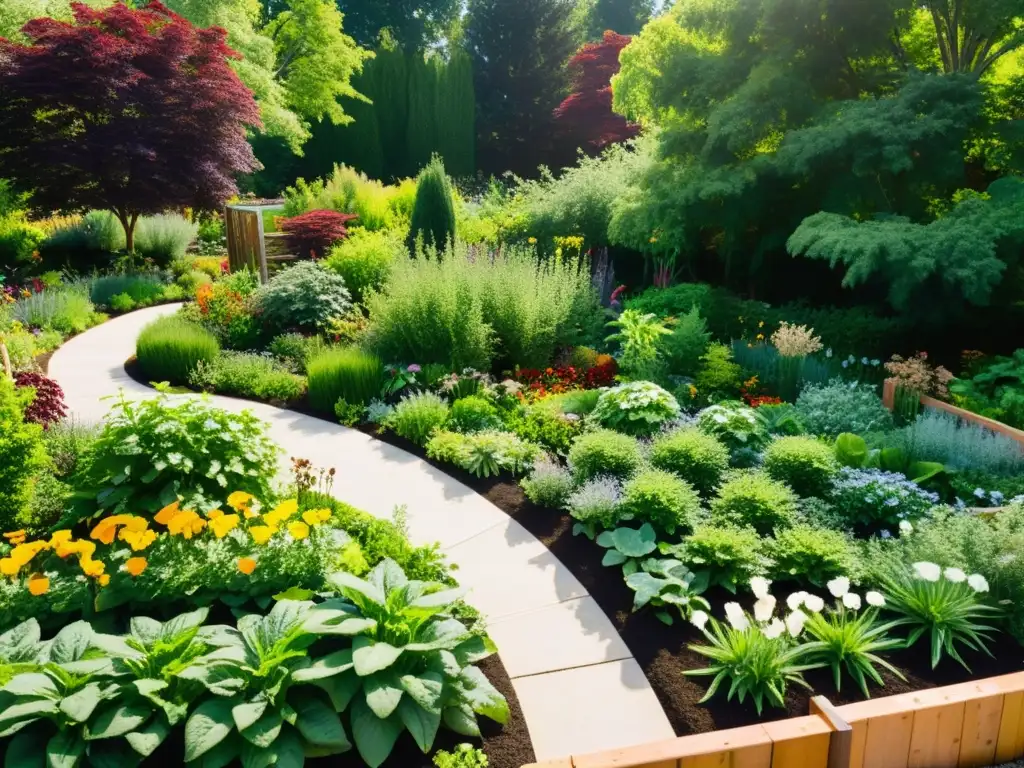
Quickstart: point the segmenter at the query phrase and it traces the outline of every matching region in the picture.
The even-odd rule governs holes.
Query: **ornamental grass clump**
[[[377,356],[355,347],[329,349],[308,360],[307,369],[309,400],[314,409],[323,413],[333,413],[335,405],[339,399],[344,399],[347,403],[366,406],[375,398],[379,397],[384,378],[384,365]]]
[[[814,336],[814,331],[806,326],[791,324],[783,321],[771,337],[771,341],[779,355],[776,365],[776,383],[781,397],[789,402],[795,400],[798,393],[807,356],[819,351],[823,348],[820,337]]]
[[[778,438],[768,445],[764,457],[764,470],[772,478],[785,483],[799,495],[805,497],[810,496],[825,497],[831,489],[833,481],[840,468],[832,448],[813,437],[794,436]]]
[[[140,369],[148,381],[187,385],[190,376],[200,363],[211,364],[216,360],[220,350],[216,337],[201,326],[175,316],[170,316],[157,319],[143,328],[136,342],[136,355]]]

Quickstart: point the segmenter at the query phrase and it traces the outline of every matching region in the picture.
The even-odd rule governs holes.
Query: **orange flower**
[[[145,530],[138,532],[134,532],[126,529],[121,531],[119,538],[127,543],[133,551],[140,551],[146,549],[156,540],[157,536],[156,532],[149,530]]]
[[[148,564],[146,559],[142,557],[134,557],[126,560],[124,567],[126,571],[134,577],[139,576],[146,568]]]
[[[254,558],[244,557],[238,560],[237,563],[238,570],[245,575],[251,575],[257,566],[257,562]]]
[[[111,578],[109,574],[104,574],[99,577],[98,582],[101,587],[106,587],[110,582]]]
[[[28,588],[30,593],[34,596],[40,596],[46,593],[49,589],[50,584],[49,579],[41,574],[32,574],[28,581]]]
[[[185,510],[174,516],[168,523],[168,532],[172,535],[180,535],[186,539],[191,539],[193,535],[200,533],[208,523],[192,510]]]
[[[211,510],[206,513],[207,517],[211,520],[217,519],[221,517],[225,514],[220,508]]]
[[[180,503],[176,501],[162,509],[157,513],[154,519],[158,524],[167,525],[180,511]]]
[[[7,539],[10,544],[15,545],[19,545],[25,543],[26,539],[26,533],[23,529],[11,532],[5,533],[2,536]]]
[[[101,577],[105,571],[105,565],[101,562],[93,560],[90,557],[82,556],[79,561],[79,565],[85,575],[90,577],[97,578]]]
[[[114,515],[100,521],[93,529],[90,534],[90,537],[108,545],[112,544],[117,533],[118,527],[126,525],[135,518],[130,515]]]

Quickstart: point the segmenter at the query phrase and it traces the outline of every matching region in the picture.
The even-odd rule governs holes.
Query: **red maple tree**
[[[72,2],[73,23],[44,18],[32,20],[21,29],[30,42],[26,45],[0,39],[0,174],[32,193],[32,205],[43,212],[110,209],[124,227],[128,251],[134,251],[134,230],[139,216],[176,207],[215,208],[237,193],[235,175],[260,168],[246,138],[246,128],[260,126],[259,106],[228,63],[239,55],[228,46],[223,28],[199,29],[155,0],[137,10],[120,3],[98,11]]]
[[[347,223],[359,217],[355,214],[347,214],[327,209],[319,209],[290,218],[283,219],[278,222],[278,228],[286,235],[289,248],[302,258],[308,254],[314,259],[321,258],[332,245],[343,240],[348,236]]]
[[[601,41],[584,45],[567,64],[573,77],[572,92],[554,111],[554,117],[566,130],[576,135],[580,142],[596,149],[634,137],[639,131],[639,127],[612,111],[612,95],[611,79],[619,70],[619,53],[631,42],[631,37],[606,30]]]

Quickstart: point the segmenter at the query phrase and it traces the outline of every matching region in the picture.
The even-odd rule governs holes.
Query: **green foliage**
[[[288,187],[284,192],[285,202],[284,215],[295,216],[317,209],[328,209],[360,216],[355,222],[363,229],[376,232],[392,230],[403,231],[407,226],[411,210],[405,211],[405,200],[407,185],[412,184],[411,191],[415,194],[415,183],[405,181],[396,186],[388,186],[344,165],[336,165],[329,177],[308,183],[298,178],[294,187]]]
[[[1024,472],[1024,451],[1018,443],[1009,437],[995,433],[977,424],[963,423],[955,416],[941,411],[929,409],[922,413],[915,423],[886,438],[886,446],[903,452],[908,463],[920,461],[936,462],[955,469],[984,471],[1006,476],[1018,475]]]
[[[213,393],[271,401],[286,402],[297,400],[305,393],[305,380],[289,371],[286,367],[273,358],[251,353],[223,352],[211,361],[199,360],[189,375],[188,382],[194,388]]]
[[[763,446],[767,439],[763,424],[757,417],[755,410],[739,402],[730,402],[726,401],[709,407],[700,412],[698,419],[698,427],[704,433],[715,437],[727,446],[733,454],[745,449],[757,450]]]
[[[701,365],[697,373],[695,383],[699,396],[707,401],[720,398],[734,397],[739,390],[742,379],[742,370],[741,366],[732,361],[732,353],[728,346],[716,343],[712,343],[700,359]]]
[[[66,419],[50,425],[44,433],[45,450],[52,463],[52,469],[58,478],[70,478],[79,466],[81,458],[88,452],[98,435],[99,427],[70,419]]]
[[[584,422],[574,413],[563,413],[558,403],[551,403],[551,397],[533,404],[503,414],[504,426],[526,440],[537,443],[562,456],[566,456],[574,439],[584,431]],[[594,393],[594,401],[599,393],[595,390],[589,390]],[[576,407],[574,403],[569,403],[570,407]]]
[[[75,481],[75,486],[80,489],[80,517],[88,517],[98,510],[111,513],[152,514],[176,500],[199,509],[212,508],[227,490],[247,492],[260,499],[272,498],[270,484],[276,473],[278,448],[266,437],[264,424],[247,411],[235,414],[217,409],[192,398],[174,405],[165,395],[134,403],[122,395],[112,408]]]
[[[613,527],[618,519],[618,506],[620,502],[622,489],[619,480],[611,476],[603,475],[594,477],[582,483],[566,500],[566,508],[576,523],[573,530],[574,534],[583,532],[593,539],[598,528]]]
[[[697,614],[700,609],[708,609],[710,604],[698,594],[703,590],[698,588],[696,575],[677,560],[650,558],[642,562],[642,571],[633,573],[626,577],[626,585],[634,591],[633,612],[638,611],[649,605],[654,609],[654,616],[667,625],[674,624],[674,618],[667,608],[674,605],[680,615],[685,619]]]
[[[85,292],[77,287],[49,289],[18,300],[12,307],[12,317],[27,328],[56,331],[64,335],[69,335],[83,332],[95,323],[94,307]]]
[[[582,435],[574,441],[568,456],[568,462],[575,479],[581,483],[601,475],[609,475],[622,479],[628,478],[641,464],[643,459],[640,446],[636,439],[610,430],[597,430]]]
[[[956,396],[958,404],[980,414],[1016,427],[1024,426],[1024,349],[1015,351],[1013,357],[997,357],[980,369],[970,379],[956,380],[950,384],[950,391]]]
[[[718,485],[729,464],[729,451],[717,438],[694,429],[682,429],[656,437],[651,446],[650,460],[653,466],[676,474],[688,482],[704,496],[709,496]]]
[[[726,481],[719,487],[717,495],[710,504],[712,518],[715,522],[754,527],[762,535],[777,533],[793,524],[796,514],[796,496],[790,488],[762,473],[750,472],[741,472]]]
[[[471,433],[494,428],[500,425],[500,421],[497,408],[483,396],[474,395],[455,400],[451,407],[449,422],[450,426],[457,432]]]
[[[350,308],[350,297],[342,277],[312,261],[298,263],[275,276],[257,292],[256,300],[264,322],[277,331],[302,330],[309,332],[326,328],[330,320],[343,316]]]
[[[647,381],[636,381],[619,385],[602,393],[595,408],[591,414],[591,418],[603,427],[628,434],[642,436],[651,434],[659,430],[663,424],[677,417],[680,412],[680,406],[672,395],[654,383]]]
[[[901,623],[911,628],[906,644],[912,646],[927,633],[929,640],[931,664],[935,669],[944,654],[954,659],[969,670],[956,647],[961,646],[992,655],[988,646],[996,629],[986,622],[998,617],[1002,611],[985,603],[982,593],[989,590],[988,581],[976,574],[969,577],[962,571],[943,569],[933,563],[922,562],[914,564],[913,571],[904,570],[901,575],[884,579],[883,586],[888,610],[900,617]]]
[[[654,469],[640,471],[625,483],[618,515],[621,520],[635,520],[650,523],[660,532],[674,534],[678,528],[692,530],[701,511],[700,497],[690,484],[670,472]]]
[[[602,558],[602,565],[606,567],[622,566],[623,576],[628,577],[640,571],[642,559],[653,553],[657,548],[657,533],[650,523],[644,523],[639,529],[621,527],[605,531],[596,537],[596,543],[607,550]]]
[[[219,346],[216,337],[202,327],[176,316],[166,316],[153,321],[143,328],[136,342],[136,354],[141,371],[150,381],[177,384],[187,384],[190,376],[201,363],[213,364],[219,353]]]
[[[0,209],[0,263],[9,268],[22,267],[31,262],[33,253],[36,252],[45,239],[45,234],[39,227],[31,224],[26,220],[23,212],[16,211],[7,215]]]
[[[32,477],[45,465],[46,457],[43,446],[43,431],[40,425],[23,422],[25,393],[18,391],[6,376],[0,374],[0,525],[5,531],[18,530],[17,521],[29,513],[29,506],[33,497]]]
[[[111,298],[110,303],[111,309],[117,312],[126,312],[130,311],[136,307],[136,302],[126,293],[118,294]]]
[[[72,492],[72,488],[49,472],[44,471],[37,476],[31,488],[31,499],[27,508],[14,522],[10,527],[16,529],[26,530],[32,533],[42,534],[51,529],[62,517]]]
[[[792,580],[807,581],[816,586],[822,586],[831,578],[858,573],[858,563],[855,551],[848,537],[841,532],[807,525],[797,525],[776,532],[774,539],[768,543],[767,551],[773,561],[770,571],[773,578],[780,581]]]
[[[393,263],[400,258],[407,258],[408,254],[403,239],[393,231],[374,231],[367,229],[354,229],[346,239],[332,248],[325,263],[327,267],[341,276],[354,301],[362,303],[369,290],[380,291],[388,280]]]
[[[825,496],[831,488],[833,479],[839,470],[839,465],[831,448],[826,444],[812,437],[795,436],[778,438],[768,445],[764,458],[764,470],[771,477],[786,484],[801,496]]]
[[[411,250],[419,239],[426,246],[433,246],[442,251],[449,243],[454,243],[456,235],[456,220],[452,197],[451,186],[444,168],[443,160],[438,156],[434,156],[418,177],[416,200],[412,216],[408,241]]]
[[[672,332],[653,314],[644,314],[627,309],[616,319],[608,323],[609,327],[618,328],[618,332],[607,337],[606,341],[618,341],[621,350],[620,365],[628,375],[638,378],[651,376],[656,370],[659,357],[659,341]]]
[[[424,392],[406,396],[397,405],[384,424],[398,435],[422,446],[426,445],[435,429],[441,429],[448,419],[450,409],[447,402],[433,392]]]
[[[768,561],[763,552],[762,539],[753,528],[705,524],[696,527],[681,545],[673,546],[662,545],[661,550],[664,554],[673,554],[693,570],[699,581],[711,587],[720,586],[735,594],[739,585],[746,585],[753,577],[765,575]]]
[[[782,435],[794,436],[805,434],[806,430],[793,403],[763,404],[756,409],[757,416],[768,433],[775,436]]]
[[[707,322],[700,314],[699,308],[695,305],[689,312],[679,317],[671,327],[671,333],[660,340],[660,346],[667,363],[669,371],[673,374],[696,377],[700,371],[701,362],[708,352],[712,338],[707,326]],[[718,379],[717,373],[713,377],[708,371],[705,375],[705,383],[714,385],[713,379]]]
[[[431,458],[452,463],[476,476],[485,478],[499,475],[504,470],[516,475],[528,471],[537,457],[542,453],[539,447],[522,440],[513,433],[496,430],[488,430],[466,434],[439,430],[434,432],[426,444],[427,455]]]
[[[267,346],[268,352],[283,362],[292,370],[302,373],[307,371],[308,362],[327,349],[327,345],[321,336],[306,336],[296,333],[289,333],[276,336]]]
[[[546,458],[535,461],[533,469],[529,476],[521,480],[520,484],[526,495],[532,502],[541,506],[553,509],[560,509],[564,507],[574,487],[571,473],[559,464]]]
[[[350,427],[356,427],[361,421],[366,411],[366,407],[358,404],[351,404],[345,401],[344,398],[339,398],[334,407],[334,413],[340,424]]]
[[[842,433],[837,436],[835,446],[835,458],[842,467],[861,468],[866,465],[869,457],[869,452],[866,441],[860,436],[850,433]]]
[[[114,252],[124,249],[125,241],[122,227],[110,212],[92,211],[84,216],[81,221],[54,229],[39,247],[42,263],[46,268],[57,269],[68,267],[77,271],[83,271],[94,268],[110,267]]]
[[[838,514],[857,532],[871,534],[886,531],[893,535],[907,522],[915,521],[928,515],[939,500],[938,495],[925,490],[902,474],[875,469],[861,470],[843,468],[836,480],[830,498]]]
[[[379,396],[384,377],[384,367],[379,358],[355,347],[328,349],[308,360],[307,370],[310,405],[323,413],[332,413],[336,402],[341,397],[351,404],[368,405],[371,400]]]
[[[452,753],[442,749],[433,756],[433,765],[437,768],[486,768],[489,764],[488,758],[482,750],[474,748],[471,744],[459,744]]]
[[[823,385],[810,385],[804,388],[797,399],[796,406],[800,418],[810,433],[834,437],[845,432],[857,434],[886,430],[891,427],[892,417],[872,387],[835,379]]]
[[[175,213],[168,213],[152,216],[140,217],[135,230],[135,251],[140,257],[151,260],[157,267],[167,267],[176,259],[183,258],[188,248],[196,238],[199,225]]]

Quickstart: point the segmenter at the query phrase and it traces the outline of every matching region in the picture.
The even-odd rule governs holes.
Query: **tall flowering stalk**
[[[821,350],[823,345],[820,337],[814,335],[814,330],[806,326],[793,324],[783,321],[771,337],[771,341],[779,353],[778,366],[778,384],[781,396],[786,400],[794,401],[798,393],[801,376],[807,356]]]

